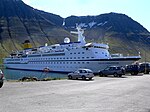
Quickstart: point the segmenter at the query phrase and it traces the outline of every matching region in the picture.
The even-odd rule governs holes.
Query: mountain
[[[0,51],[2,51],[2,53],[0,56],[1,57],[8,55],[13,50],[18,50],[22,49],[21,44],[22,43],[26,40],[28,39],[32,43],[34,47],[38,46],[43,45],[46,43],[49,43],[47,44],[62,42],[65,36],[66,37],[70,36],[70,33],[65,30],[61,27],[60,26],[61,22],[64,20],[61,17],[53,14],[48,13],[44,14],[45,12],[40,11],[33,8],[25,4],[23,1],[19,0],[0,0]],[[57,22],[60,24],[58,25],[56,25],[55,22]],[[54,19],[57,18],[59,19]]]
[[[0,49],[1,55],[0,53],[0,58],[7,56],[13,50],[22,50],[22,44],[25,40],[30,40],[34,47],[37,47],[46,43],[51,44],[57,43],[61,43],[65,37],[70,37],[72,41],[76,40],[75,36],[70,34],[70,30],[76,30],[76,25],[80,25],[81,27],[85,29],[85,36],[88,43],[94,41],[99,42],[108,43],[110,47],[110,51],[113,53],[117,53],[119,52],[125,54],[134,55],[138,55],[140,50],[142,56],[150,60],[150,50],[149,52],[150,46],[150,35],[149,31],[145,29],[142,25],[135,21],[131,18],[124,14],[112,13],[103,14],[95,16],[72,16],[65,18],[63,18],[58,15],[41,11],[25,4],[22,0],[0,0]],[[142,59],[145,60],[145,58]]]
[[[108,14],[103,14],[96,16],[79,16],[81,17],[75,16],[71,16],[66,18],[64,22],[65,23],[64,27],[69,31],[75,29],[76,25],[78,25],[85,29],[85,36],[88,41],[94,41],[99,42],[108,43],[110,47],[110,51],[113,53],[117,53],[117,52],[121,53],[125,55],[129,54],[130,55],[138,55],[140,51],[142,57],[147,57],[145,58],[142,58],[142,61],[145,61],[145,59],[149,61],[150,61],[150,50],[149,52],[150,46],[150,35],[149,31],[140,24],[131,18],[124,14],[112,13],[106,13]]]
[[[83,16],[79,17],[75,16],[71,16],[65,19],[66,24],[64,25],[68,28],[72,28],[77,26],[75,25],[78,24],[84,28],[98,28],[96,27],[104,29],[108,31],[112,31],[124,33],[132,32],[135,33],[149,33],[148,30],[147,30],[141,25],[137,22],[135,21],[131,18],[124,14],[112,13],[106,13],[108,14],[103,14],[96,16]]]

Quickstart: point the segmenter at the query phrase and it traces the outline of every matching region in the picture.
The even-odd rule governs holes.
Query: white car
[[[88,77],[89,81],[90,79],[91,81],[94,76],[93,72],[91,71],[93,70],[87,69],[79,69],[73,72],[68,74],[68,79],[74,79],[83,78],[81,79],[86,80]]]

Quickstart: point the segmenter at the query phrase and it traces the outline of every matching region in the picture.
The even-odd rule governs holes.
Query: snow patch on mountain
[[[83,27],[87,27],[89,26],[85,24],[87,23],[81,23],[78,25],[82,28]]]
[[[98,26],[103,26],[107,23],[109,22],[107,21],[103,22],[105,23],[100,23],[96,25]]]
[[[97,22],[93,22],[95,21],[91,22],[88,24],[91,29]]]

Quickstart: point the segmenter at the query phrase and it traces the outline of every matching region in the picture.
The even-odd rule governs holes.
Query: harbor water
[[[67,74],[55,73],[47,72],[33,71],[18,70],[8,69],[2,69],[3,72],[6,80],[18,80],[23,78],[24,77],[35,77],[40,80],[41,80],[45,78],[52,78],[55,79],[53,78],[60,79],[67,78]]]

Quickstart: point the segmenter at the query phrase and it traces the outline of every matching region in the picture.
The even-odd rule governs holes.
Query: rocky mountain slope
[[[28,39],[32,43],[34,47],[38,46],[43,45],[47,42],[48,44],[53,43],[57,43],[61,41],[63,41],[64,37],[69,36],[71,34],[59,26],[54,24],[55,20],[55,19],[47,19],[46,17],[42,16],[42,13],[29,6],[25,4],[20,0],[0,0],[0,51],[2,52],[1,57],[8,55],[12,50],[18,50],[22,49],[21,44],[22,43],[26,40]],[[48,13],[46,13],[52,17],[56,17],[61,22],[63,19],[59,16],[53,15]]]
[[[34,47],[42,45],[46,43],[51,44],[57,43],[61,43],[65,37],[70,37],[72,41],[76,40],[75,36],[70,34],[70,30],[75,30],[77,24],[81,26],[81,27],[85,29],[85,34],[87,42],[94,42],[92,41],[107,43],[110,45],[110,51],[113,53],[117,53],[119,52],[125,54],[134,55],[138,55],[139,51],[144,58],[141,60],[145,60],[145,54],[146,56],[146,60],[149,59],[150,61],[150,50],[149,52],[150,46],[150,33],[144,27],[134,20],[126,15],[122,14],[114,13],[103,14],[96,16],[83,16],[79,17],[75,16],[71,16],[64,19],[58,15],[53,14],[38,10],[31,7],[27,5],[20,0],[0,0],[0,49],[1,55],[0,53],[0,58],[4,57],[14,50],[18,50],[22,49],[22,44],[27,39],[31,41]]]
[[[124,54],[127,55],[136,55],[140,52],[142,56],[143,57],[145,57],[145,51],[147,55],[147,59],[150,59],[150,50],[149,52],[150,46],[150,35],[149,31],[142,26],[142,25],[135,21],[131,18],[124,14],[113,13],[109,13],[107,14],[103,14],[96,16],[80,16],[82,17],[72,16],[65,19],[65,27],[67,30],[71,30],[75,28],[77,24],[86,29],[85,34],[86,38],[90,41],[95,41],[100,42],[107,43],[111,46],[110,47],[111,52],[115,53],[119,52]],[[143,58],[143,59],[144,62],[145,58]]]

